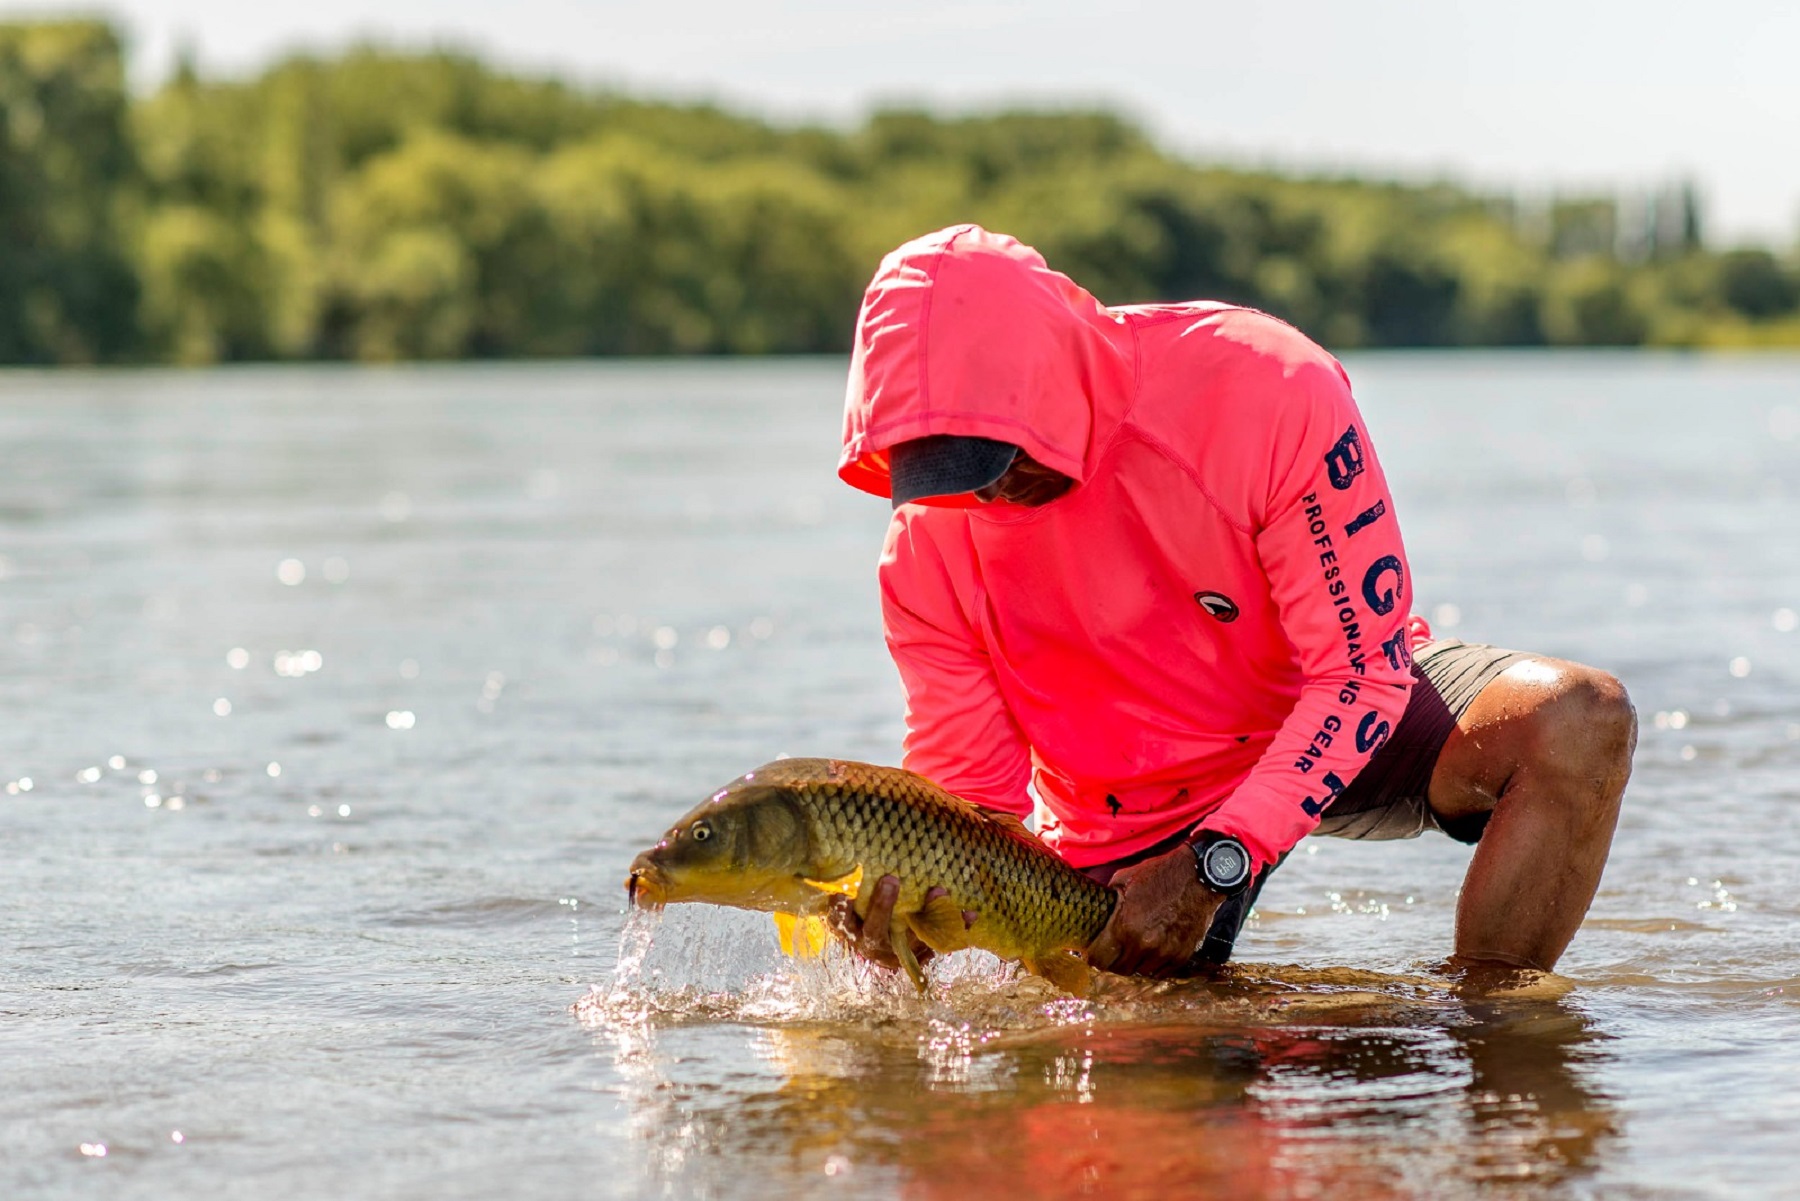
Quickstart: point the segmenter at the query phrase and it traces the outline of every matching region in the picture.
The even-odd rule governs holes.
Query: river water
[[[1627,681],[1644,731],[1613,858],[1591,916],[1555,976],[1477,998],[1438,975],[1467,849],[1440,838],[1374,846],[1310,839],[1269,886],[1225,980],[1175,985],[1114,982],[1080,1003],[972,954],[942,964],[929,1002],[857,964],[785,964],[765,919],[714,910],[626,921],[625,862],[693,801],[746,769],[785,752],[895,761],[899,692],[882,644],[871,577],[886,510],[833,478],[841,366],[806,362],[0,375],[0,1197],[847,1197],[1768,1197],[1794,1189],[1800,1081],[1800,359],[1465,355],[1360,357],[1349,364],[1397,498],[1424,611],[1444,633],[1595,662]]]

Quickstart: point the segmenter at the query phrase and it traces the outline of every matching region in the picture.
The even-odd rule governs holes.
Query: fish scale
[[[977,913],[984,937],[998,953],[1048,940],[1069,948],[1084,948],[1104,925],[1113,905],[1112,892],[1075,871],[1030,836],[956,798],[917,775],[896,769],[834,760],[784,760],[753,772],[747,780],[790,789],[803,807],[816,810],[826,830],[827,873],[836,878],[860,866],[867,873],[857,895],[858,912],[865,910],[867,896],[881,875],[893,874],[902,882],[898,909],[918,908],[929,888],[944,887],[957,905]]]
[[[642,904],[693,899],[803,915],[821,912],[832,893],[850,895],[857,913],[865,916],[877,881],[889,874],[900,880],[893,939],[902,962],[921,989],[925,984],[907,950],[902,924],[939,952],[976,947],[1016,960],[1073,992],[1086,987],[1086,966],[1076,957],[1104,927],[1114,905],[1115,893],[1071,868],[1013,818],[969,805],[916,774],[895,768],[831,759],[787,759],[765,765],[726,786],[676,824],[662,842],[634,861],[630,886]],[[724,840],[736,836],[744,848],[728,864],[719,861]],[[701,844],[691,832],[701,825],[718,829],[720,844]],[[946,898],[929,904],[925,897],[934,888],[945,889]],[[779,831],[753,838],[753,829]],[[793,816],[776,821],[776,810]]]

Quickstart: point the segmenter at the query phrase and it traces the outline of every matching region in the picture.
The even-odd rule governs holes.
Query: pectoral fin
[[[829,943],[829,930],[824,918],[816,916],[803,917],[777,912],[772,915],[775,923],[782,951],[790,957],[810,959],[820,957]]]
[[[852,871],[841,877],[834,880],[818,880],[802,877],[802,882],[825,893],[838,894],[855,897],[859,891],[864,874],[862,866],[858,865]]]
[[[970,929],[960,905],[946,895],[940,895],[926,903],[921,911],[910,916],[908,920],[912,930],[927,944],[940,953],[951,953],[973,945],[969,937]]]
[[[1037,958],[1027,957],[1022,961],[1026,969],[1076,997],[1085,997],[1090,990],[1091,968],[1075,951],[1059,950]]]

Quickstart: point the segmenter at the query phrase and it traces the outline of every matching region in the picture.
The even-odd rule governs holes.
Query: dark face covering
[[[993,483],[975,491],[975,496],[984,503],[1001,501],[1026,507],[1038,507],[1058,499],[1070,489],[1074,482],[1071,478],[1038,463],[1021,451],[1004,474]]]

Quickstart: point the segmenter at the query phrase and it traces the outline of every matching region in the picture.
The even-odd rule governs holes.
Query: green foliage
[[[0,362],[87,362],[121,357],[132,351],[136,336],[136,278],[122,246],[120,209],[135,181],[132,148],[126,131],[126,100],[119,38],[108,26],[93,22],[0,25]]]
[[[293,57],[250,79],[204,80],[186,68],[150,97],[126,96],[118,36],[100,22],[0,24],[0,361],[365,359],[843,351],[861,290],[882,254],[923,231],[966,220],[1015,233],[1110,303],[1211,297],[1265,308],[1334,346],[1765,345],[1800,343],[1800,263],[1759,248],[1706,252],[1691,188],[1632,198],[1570,196],[1535,205],[1452,188],[1285,176],[1200,166],[1166,155],[1129,121],[1103,111],[1012,111],[948,118],[909,108],[877,112],[857,129],[784,128],[712,106],[657,103],[502,74],[465,55],[355,50],[334,58]]]

